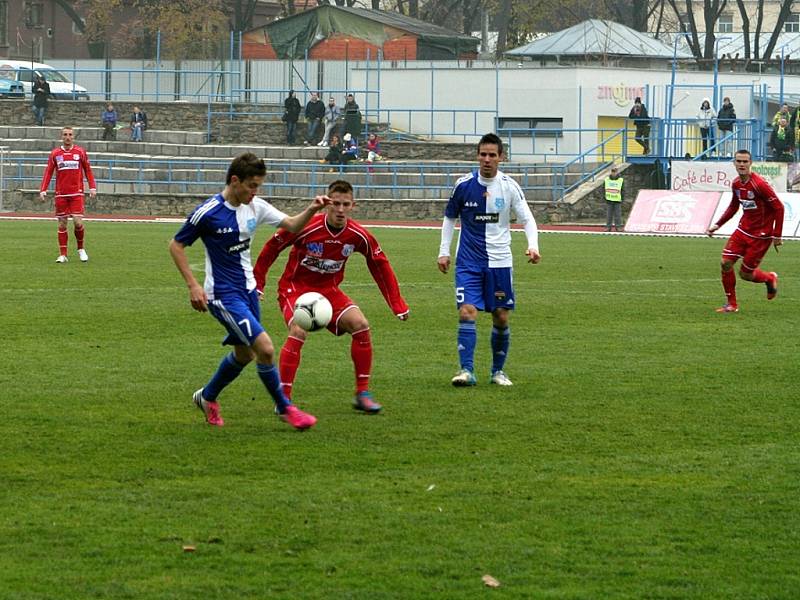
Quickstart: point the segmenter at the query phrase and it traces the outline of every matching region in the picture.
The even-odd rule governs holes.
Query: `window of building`
[[[44,26],[44,4],[40,1],[26,1],[24,6],[25,24],[27,28],[39,28]]]
[[[717,24],[717,31],[720,33],[733,33],[733,16],[729,14],[724,14],[719,17]]]
[[[688,32],[692,31],[691,24],[688,13],[681,13],[679,16],[679,20],[681,25],[681,29]]]
[[[553,117],[532,117],[528,118],[524,117],[519,118],[515,117],[498,117],[498,133],[502,135],[520,136],[529,137],[533,134],[537,137],[563,137],[563,118]]]
[[[785,22],[784,27],[784,32],[791,32],[795,33],[800,32],[800,13],[793,13],[788,16]]]
[[[8,27],[7,0],[0,0],[0,46],[8,46],[8,37],[7,33]]]
[[[80,29],[74,21],[72,21],[72,33],[75,35],[83,35],[82,31]],[[86,22],[84,18],[81,18],[82,23],[85,29]]]

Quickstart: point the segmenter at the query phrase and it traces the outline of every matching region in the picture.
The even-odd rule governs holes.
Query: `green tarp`
[[[408,32],[417,36],[417,59],[456,59],[459,54],[477,52],[479,40],[475,38],[394,13],[364,9],[345,8],[326,5],[268,24],[265,28],[272,46],[279,59],[302,58],[313,45],[335,34],[340,34],[367,41],[381,48],[386,41],[399,37]]]

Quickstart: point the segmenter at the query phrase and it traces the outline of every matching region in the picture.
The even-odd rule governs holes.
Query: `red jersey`
[[[738,226],[738,230],[751,237],[762,238],[772,237],[779,239],[782,235],[782,230],[784,214],[784,206],[771,186],[758,173],[751,173],[747,182],[742,182],[741,178],[737,177],[732,184],[733,193],[731,203],[715,224],[719,227],[725,223],[736,214],[740,207],[744,210]]]
[[[48,189],[51,178],[55,171],[56,175],[55,198],[61,197],[82,196],[84,192],[83,181],[85,175],[91,189],[96,189],[96,185],[86,151],[77,145],[73,145],[68,151],[62,146],[51,151],[40,188],[40,192]]]
[[[365,255],[368,268],[386,301],[395,315],[401,315],[408,312],[409,308],[400,293],[398,282],[389,261],[374,236],[362,226],[351,219],[347,220],[345,227],[338,231],[332,229],[327,225],[325,213],[314,216],[300,233],[292,233],[280,228],[265,244],[257,260],[254,270],[257,290],[263,291],[267,272],[280,253],[289,246],[293,245],[287,264],[278,284],[279,290],[294,289],[308,291],[317,291],[324,294],[326,289],[337,289],[344,276],[344,271],[347,261],[354,251]]]

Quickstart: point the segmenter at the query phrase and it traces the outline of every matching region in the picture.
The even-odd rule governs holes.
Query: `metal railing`
[[[333,165],[316,161],[297,161],[281,160],[267,162],[268,172],[260,193],[267,196],[286,190],[301,191],[306,196],[313,196],[328,185],[332,172],[342,175],[358,175],[361,182],[353,186],[357,189],[386,191],[386,198],[399,199],[407,196],[409,192],[418,192],[414,197],[447,197],[458,179],[475,167],[474,162],[375,162],[370,164],[357,160],[346,165]],[[167,186],[163,193],[198,193],[197,186],[205,193],[212,194],[222,187],[226,171],[230,163],[229,159],[114,159],[94,159],[92,163],[98,184],[119,184],[132,186],[131,193],[145,193],[147,186]],[[552,187],[553,171],[542,172],[542,166],[516,163],[503,163],[503,170],[515,178],[524,191],[548,194]],[[39,157],[21,157],[14,160],[5,178],[14,186],[27,189],[38,188],[46,163],[46,154]],[[568,171],[561,174],[559,180],[562,186],[569,175]]]

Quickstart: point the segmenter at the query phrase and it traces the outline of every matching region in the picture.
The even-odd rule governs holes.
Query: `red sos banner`
[[[641,190],[638,195],[627,221],[625,228],[626,232],[654,233],[669,234],[704,234],[709,225],[720,200],[721,192],[716,191],[702,192],[679,192],[668,190]]]

